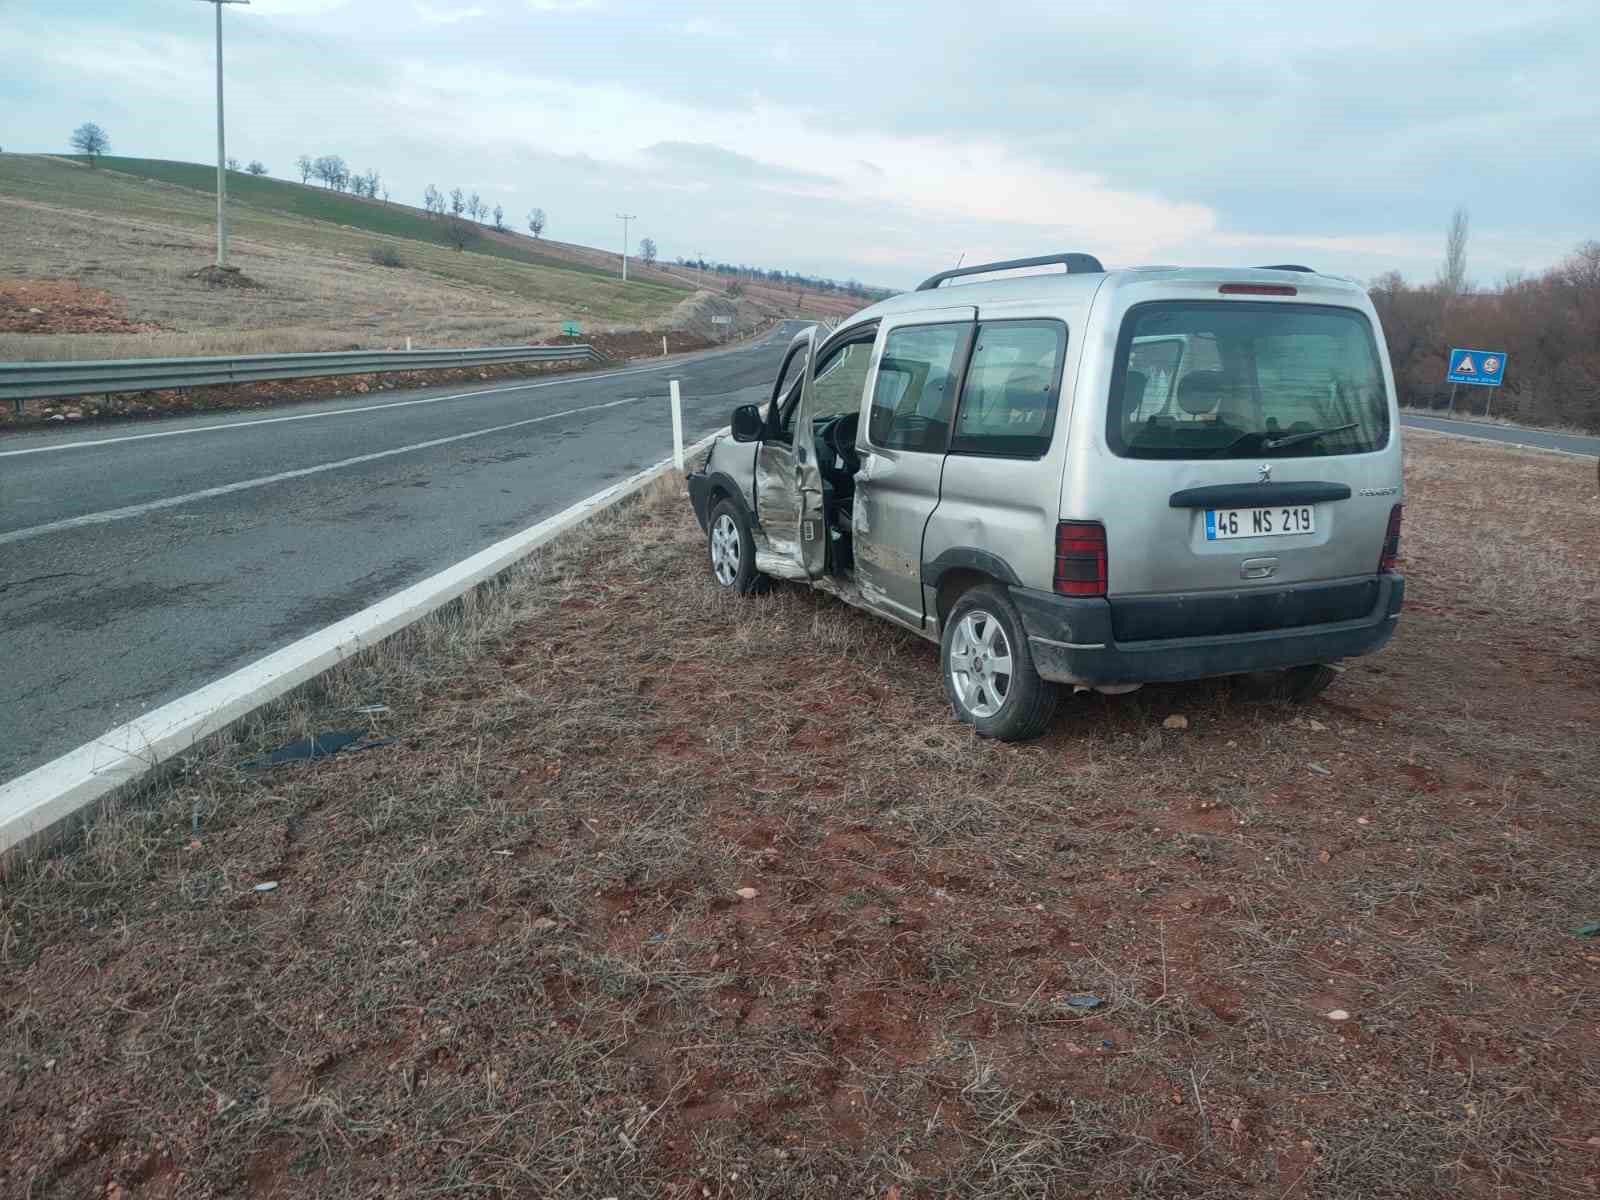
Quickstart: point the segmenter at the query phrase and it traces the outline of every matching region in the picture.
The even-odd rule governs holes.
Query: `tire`
[[[1006,591],[997,585],[979,585],[962,594],[952,607],[943,632],[940,661],[945,691],[957,719],[973,726],[978,735],[1010,742],[1023,741],[1039,736],[1046,729],[1055,711],[1057,687],[1041,678],[1035,668],[1020,618]],[[1010,671],[995,670],[995,661],[1009,659]],[[972,663],[977,669],[962,669]]]
[[[1330,667],[1322,664],[1310,664],[1278,671],[1255,673],[1239,677],[1246,699],[1301,703],[1310,701],[1321,695],[1336,678],[1338,673]]]
[[[1282,698],[1296,702],[1307,702],[1321,695],[1336,679],[1338,673],[1328,666],[1321,664],[1311,664],[1285,670],[1280,687]]]
[[[759,594],[767,590],[768,579],[755,569],[755,549],[749,523],[742,510],[731,499],[723,499],[713,506],[707,522],[708,563],[713,581],[720,587],[745,595]]]

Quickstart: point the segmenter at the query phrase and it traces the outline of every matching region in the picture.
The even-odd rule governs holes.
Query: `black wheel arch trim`
[[[755,521],[741,488],[731,476],[721,471],[704,474],[691,475],[688,479],[689,491],[696,517],[703,529],[708,526],[711,505],[710,498],[714,493],[720,491],[730,498],[747,521],[754,527]]]
[[[956,569],[973,569],[1009,586],[1021,586],[1020,577],[1003,558],[990,552],[970,547],[951,547],[942,552],[934,559],[923,564],[921,578],[923,585],[937,588],[946,574]]]

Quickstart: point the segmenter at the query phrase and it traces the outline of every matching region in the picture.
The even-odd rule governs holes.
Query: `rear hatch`
[[[1400,458],[1387,367],[1377,330],[1358,291],[1342,283],[1320,286],[1316,277],[1283,284],[1277,272],[1224,273],[1201,280],[1184,271],[1181,278],[1116,289],[1105,334],[1116,338],[1113,358],[1078,384],[1098,413],[1074,412],[1074,421],[1093,419],[1094,462],[1086,471],[1076,459],[1063,496],[1063,519],[1097,518],[1106,525],[1114,633],[1120,641],[1251,632],[1363,617],[1377,600],[1376,572],[1393,505],[1400,501]]]

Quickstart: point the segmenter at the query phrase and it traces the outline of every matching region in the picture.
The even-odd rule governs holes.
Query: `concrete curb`
[[[670,457],[343,620],[307,636],[224,677],[121,726],[0,787],[0,856],[33,842],[137,780],[163,762],[494,577],[566,531],[632,495],[674,469]],[[686,457],[707,447],[723,429],[686,448]]]

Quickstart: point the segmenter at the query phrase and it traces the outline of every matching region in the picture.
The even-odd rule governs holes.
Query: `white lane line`
[[[285,481],[361,464],[561,418],[640,402],[643,397],[631,397],[567,410],[367,454],[236,482],[181,495],[56,521],[0,534],[0,546],[79,527],[104,524],[215,497],[258,488]]]
[[[343,620],[308,635],[236,671],[149,712],[9,782],[0,781],[0,868],[6,865],[4,853],[79,812],[204,738],[509,568],[562,533],[668,473],[673,464],[669,458],[603,490]],[[702,451],[718,434],[700,440],[689,453]]]
[[[0,452],[0,458],[59,452],[161,438],[183,436],[282,423],[361,414],[515,391],[521,391],[607,380],[671,369],[699,361],[681,360],[656,366],[603,373],[575,375],[560,379],[437,396],[316,412],[220,423],[195,427],[72,442]]]

